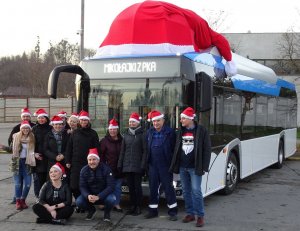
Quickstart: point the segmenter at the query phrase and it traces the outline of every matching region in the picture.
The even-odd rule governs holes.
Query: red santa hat
[[[73,118],[71,117],[79,119],[79,115],[76,113],[72,113],[69,118]]]
[[[51,121],[51,125],[58,124],[63,124],[63,121],[61,117],[56,115],[52,117]]]
[[[49,116],[45,110],[43,109],[38,109],[34,114],[34,116],[37,116],[37,118],[42,117],[49,117]]]
[[[83,110],[79,113],[79,118],[78,116],[79,120],[90,120],[89,115],[89,113]]]
[[[110,120],[109,123],[108,129],[118,129],[119,128],[118,123],[114,118]]]
[[[21,111],[21,118],[24,116],[30,116],[31,118],[31,113],[28,108],[23,108]]]
[[[99,161],[100,159],[97,148],[91,148],[93,149],[89,149],[89,154],[88,152],[87,158],[91,157],[89,156],[93,156],[96,157]]]
[[[135,122],[140,123],[141,118],[139,114],[135,112],[132,112],[130,116],[129,121],[134,121]]]
[[[192,120],[194,119],[196,115],[195,114],[194,109],[190,107],[187,108],[182,112],[180,116],[182,117],[180,118],[186,118]]]
[[[52,166],[54,168],[60,171],[64,177],[66,176],[65,172],[65,168],[64,167],[61,163],[58,162]]]
[[[60,111],[57,115],[57,116],[65,118],[67,117],[67,112],[66,112],[62,110],[63,111]]]
[[[154,110],[149,113],[148,114],[148,121],[158,120],[162,118],[164,118],[164,114],[163,114],[160,112],[156,110]]]
[[[185,133],[183,135],[184,140],[185,139],[192,139],[194,137],[193,133],[189,132]]]
[[[20,127],[20,129],[25,127],[29,127],[31,129],[30,123],[27,121],[22,121]]]

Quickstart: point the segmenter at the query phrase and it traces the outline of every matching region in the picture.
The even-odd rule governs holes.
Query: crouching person
[[[71,206],[72,200],[72,195],[68,185],[61,179],[65,173],[65,169],[60,163],[56,163],[50,168],[49,172],[49,176],[50,180],[45,183],[42,187],[39,194],[39,199],[38,203],[33,206],[33,211],[38,217],[36,221],[38,223],[47,223],[65,225],[65,219],[68,219],[73,213],[73,207]]]
[[[110,213],[115,203],[116,199],[115,195],[113,193],[115,185],[113,176],[112,171],[105,163],[101,162],[96,148],[94,148],[89,150],[89,153],[87,157],[88,165],[84,166],[81,170],[80,175],[80,183],[79,183],[81,195],[76,199],[76,204],[80,209],[84,209],[87,213],[86,220],[90,220],[94,219],[96,213],[96,209],[94,205],[104,204],[104,222],[110,222]]]

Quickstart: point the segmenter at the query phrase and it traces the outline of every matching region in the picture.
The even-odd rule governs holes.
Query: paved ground
[[[13,194],[13,185],[11,174],[8,170],[9,154],[0,154],[0,230],[11,231],[21,230],[25,231],[30,230],[49,231],[63,228],[64,231],[99,230],[114,230],[121,231],[130,230],[134,231],[145,230],[153,231],[158,230],[174,230],[178,231],[185,230],[198,230],[221,231],[226,230],[235,231],[275,231],[295,231],[299,230],[300,222],[300,199],[299,195],[300,189],[300,155],[298,154],[284,162],[283,168],[279,170],[270,168],[264,170],[240,182],[236,190],[232,195],[226,196],[215,194],[205,198],[206,218],[206,225],[202,228],[196,228],[194,223],[184,224],[180,221],[172,222],[167,219],[165,202],[163,200],[160,206],[160,217],[149,220],[144,219],[142,215],[135,217],[113,212],[112,213],[112,226],[107,226],[102,220],[103,212],[99,210],[94,221],[84,221],[85,214],[74,214],[68,222],[67,226],[61,227],[50,225],[41,225],[35,223],[35,216],[32,211],[31,208],[35,200],[31,190],[28,200],[30,208],[22,211],[16,211],[14,205],[9,204]],[[184,208],[183,201],[179,201],[179,217],[184,217]],[[8,130],[2,128],[0,123],[0,142],[5,141],[3,131]],[[126,207],[128,203],[128,199],[125,195],[122,199],[122,206]],[[147,199],[145,199],[143,210],[143,214],[145,214],[147,205]]]

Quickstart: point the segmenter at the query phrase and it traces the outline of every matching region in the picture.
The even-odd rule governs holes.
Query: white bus
[[[83,109],[89,112],[92,119],[93,128],[99,132],[100,137],[104,135],[110,119],[115,118],[119,121],[122,132],[128,125],[128,119],[131,112],[136,111],[144,118],[143,126],[148,127],[146,117],[148,112],[155,109],[164,113],[168,124],[176,130],[180,125],[180,112],[188,106],[195,107],[198,122],[209,129],[212,145],[212,153],[209,171],[202,179],[202,192],[206,196],[220,190],[226,194],[233,192],[239,180],[272,165],[280,169],[284,159],[294,154],[296,150],[296,134],[297,102],[295,85],[280,78],[269,68],[235,54],[233,58],[237,66],[238,74],[230,78],[226,76],[224,69],[224,61],[215,47],[199,53],[185,53],[187,54],[158,56],[151,55],[108,58],[93,58],[81,60],[80,65],[67,65],[55,67],[49,77],[48,94],[55,99],[59,75],[64,72],[76,74],[76,86],[77,112]],[[177,195],[181,197],[181,190],[178,184],[176,188]]]

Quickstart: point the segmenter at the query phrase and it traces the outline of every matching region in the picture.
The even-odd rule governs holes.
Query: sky
[[[71,43],[80,43],[80,36],[76,33],[80,30],[81,20],[81,0],[2,0],[0,10],[0,57],[14,55],[20,55],[24,52],[28,53],[33,50],[37,42],[37,38],[39,35],[41,50],[43,54],[49,47],[49,42],[57,43],[63,39],[65,39]],[[218,13],[223,12],[224,24],[217,28],[217,32],[224,33],[246,33],[250,31],[252,33],[285,32],[292,28],[295,32],[300,32],[300,0],[278,0],[274,1],[268,0],[163,0],[185,8],[192,10],[208,21],[212,18],[216,18]],[[84,19],[85,25],[84,36],[84,42],[85,48],[97,49],[107,34],[111,23],[118,14],[127,7],[142,0],[85,0],[85,15]]]

